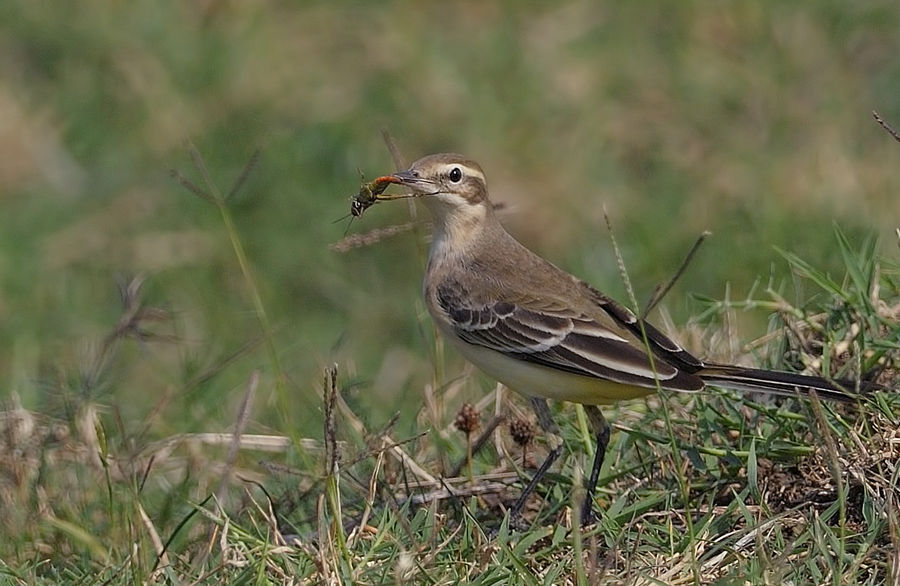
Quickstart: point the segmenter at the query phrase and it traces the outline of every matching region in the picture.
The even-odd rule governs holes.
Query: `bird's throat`
[[[432,196],[426,196],[424,200],[434,220],[434,231],[430,254],[431,262],[438,261],[452,257],[467,254],[479,240],[488,222],[493,221],[492,217],[484,203],[452,202]]]

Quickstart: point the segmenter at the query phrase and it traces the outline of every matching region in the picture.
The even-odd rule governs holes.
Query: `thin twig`
[[[468,486],[470,481],[466,476],[448,477],[450,476],[431,481],[423,480],[415,480],[407,483],[404,488],[407,495],[416,492],[436,490],[440,488],[445,488],[449,486],[451,490],[456,491],[463,486]],[[517,472],[508,470],[501,470],[479,475],[474,477],[475,485],[496,482],[504,482],[508,484],[520,480],[520,476]],[[395,496],[404,496],[404,494],[397,492]]]
[[[397,172],[406,170],[406,166],[403,158],[395,141],[388,128],[385,126],[382,130],[382,137],[392,157]]]
[[[424,494],[420,494],[412,495],[409,499],[410,503],[416,505],[421,505],[448,499],[457,499],[475,495],[492,494],[497,494],[509,489],[509,483],[493,482],[485,484],[474,484],[453,489],[445,488],[438,489]]]
[[[424,431],[412,436],[398,442],[386,441],[382,441],[382,447],[374,448],[361,452],[352,460],[347,461],[345,467],[348,468],[357,464],[374,456],[378,456],[385,451],[391,451],[395,448],[399,447],[411,442],[417,441],[428,435],[429,431]],[[389,440],[391,436],[385,435],[380,438],[384,440]]]
[[[705,230],[696,240],[675,273],[666,285],[662,288],[658,287],[654,290],[645,307],[641,317],[645,319],[649,314],[668,293],[684,273],[700,247],[706,239],[710,236],[711,232]]]
[[[402,155],[398,147],[389,130],[386,127],[382,129],[382,136],[388,149],[391,154],[397,172],[404,171],[408,168]],[[407,201],[407,207],[411,223],[416,229],[416,235],[421,236],[421,232],[422,228],[418,226],[418,215],[416,206],[413,197],[409,197]],[[416,239],[417,252],[420,259],[425,259],[422,237],[418,237]],[[410,190],[406,188],[408,195]]]
[[[896,140],[900,143],[900,134],[885,121],[877,112],[873,111],[872,113],[875,120]]]

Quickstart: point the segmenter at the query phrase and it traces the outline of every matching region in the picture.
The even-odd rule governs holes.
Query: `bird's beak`
[[[395,183],[411,188],[418,196],[436,192],[436,186],[433,181],[420,177],[417,172],[409,171],[402,171],[389,176]]]

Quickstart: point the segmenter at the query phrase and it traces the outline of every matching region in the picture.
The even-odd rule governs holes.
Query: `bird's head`
[[[483,216],[490,205],[484,173],[478,164],[459,154],[451,153],[443,153],[424,157],[415,162],[408,170],[390,175],[396,182],[411,189],[417,197],[421,197],[438,220],[448,215],[476,213]]]

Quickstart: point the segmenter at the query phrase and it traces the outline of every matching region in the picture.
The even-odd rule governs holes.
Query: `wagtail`
[[[854,396],[842,387],[852,383],[834,383],[818,377],[705,362],[697,358],[645,321],[588,284],[538,256],[514,239],[500,224],[489,199],[485,175],[479,165],[459,154],[429,155],[415,162],[408,170],[377,179],[379,189],[389,182],[405,186],[426,205],[434,219],[434,231],[424,283],[424,294],[429,313],[440,330],[465,358],[491,377],[529,398],[542,428],[555,439],[549,455],[510,512],[513,519],[521,513],[527,497],[563,449],[546,401],[550,399],[584,404],[598,443],[580,518],[582,525],[591,522],[593,497],[611,431],[598,406],[622,400],[643,397],[660,389],[689,392],[701,391],[709,384],[734,389],[789,395],[812,389],[823,398],[852,401]],[[376,199],[392,199],[398,196],[376,195]]]

